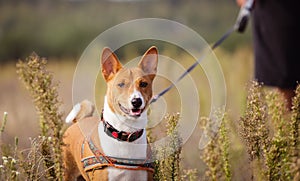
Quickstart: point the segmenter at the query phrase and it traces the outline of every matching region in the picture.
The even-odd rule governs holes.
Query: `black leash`
[[[236,22],[233,27],[226,32],[221,38],[212,45],[211,50],[213,50],[217,48],[219,46],[233,33],[237,31],[239,33],[243,33],[245,30],[247,26],[249,18],[250,18],[251,11],[253,8],[254,0],[247,0],[247,1],[243,7],[241,7],[240,11],[237,18]],[[154,96],[153,97],[150,103],[150,104],[156,102],[157,100],[171,89],[181,80],[188,74],[199,64],[202,59],[204,59],[207,54],[208,53],[204,53],[200,58],[195,61],[195,63],[190,66],[177,80],[168,87],[162,91],[158,94]]]

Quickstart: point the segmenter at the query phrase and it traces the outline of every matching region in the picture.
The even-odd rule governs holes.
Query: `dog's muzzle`
[[[119,106],[122,112],[123,112],[127,115],[131,116],[132,117],[136,117],[134,118],[140,117],[140,116],[144,110],[144,108],[140,108],[140,107],[142,104],[142,100],[139,98],[134,98],[131,102],[133,108],[132,109],[128,109],[123,106],[119,103]]]

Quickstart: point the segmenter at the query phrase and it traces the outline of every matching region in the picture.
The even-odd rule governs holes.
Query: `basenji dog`
[[[75,180],[80,177],[86,180],[124,180],[133,181],[152,180],[153,170],[149,161],[150,155],[146,134],[147,112],[152,96],[152,84],[157,72],[158,56],[158,52],[156,47],[150,47],[142,57],[137,67],[129,68],[123,67],[116,55],[108,48],[103,49],[101,60],[102,70],[102,75],[107,85],[107,89],[104,101],[102,115],[98,117],[93,117],[94,107],[92,103],[85,101],[74,106],[72,110],[65,120],[68,122],[74,122],[66,131],[64,135],[63,157],[64,159],[65,172],[64,176],[65,180]]]

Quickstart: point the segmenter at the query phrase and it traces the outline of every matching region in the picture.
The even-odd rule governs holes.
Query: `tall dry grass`
[[[263,86],[256,82],[251,82],[249,90],[249,94],[247,100],[247,107],[244,115],[240,120],[240,132],[248,151],[250,164],[252,169],[252,179],[257,180],[290,180],[297,179],[299,174],[299,165],[297,165],[299,151],[299,117],[297,118],[299,114],[299,93],[300,85],[297,88],[293,103],[292,114],[286,108],[286,103],[281,94],[275,90],[266,90],[261,87]]]
[[[239,145],[241,150],[245,149],[249,159],[248,160],[250,177],[245,180],[299,180],[300,174],[300,156],[299,135],[300,109],[300,86],[297,87],[296,94],[293,100],[293,105],[291,113],[285,110],[285,104],[281,96],[278,92],[264,88],[256,82],[251,82],[247,88],[246,107],[238,121],[238,130],[234,125],[237,116],[231,116],[230,111],[224,116],[219,116],[222,120],[220,129],[211,131],[208,117],[203,119],[207,124],[201,131],[205,130],[212,140],[204,150],[198,153],[198,157],[194,157],[194,162],[203,162],[203,167],[186,167],[187,163],[187,159],[183,151],[184,147],[181,143],[181,137],[177,130],[177,124],[181,117],[177,114],[166,117],[166,133],[170,138],[167,146],[160,148],[156,154],[163,155],[161,160],[156,160],[156,180],[233,180],[240,179],[233,165],[245,164],[239,163],[236,154],[236,145]],[[15,141],[8,144],[2,139],[11,120],[9,115],[5,114],[1,123],[1,145],[0,176],[1,180],[62,180],[63,169],[61,163],[61,154],[60,147],[63,130],[61,121],[62,115],[59,110],[60,102],[57,91],[58,89],[57,84],[53,84],[53,76],[48,72],[45,59],[42,59],[36,55],[32,55],[24,62],[18,64],[19,74],[32,96],[41,124],[40,135],[30,139],[30,144],[28,149],[21,148],[19,145],[19,139],[15,137]],[[239,137],[233,138],[235,132],[240,132]],[[151,136],[151,140],[155,140],[155,134],[153,132]],[[223,67],[229,66],[230,62],[225,62]],[[225,69],[225,76],[231,73]],[[231,92],[234,89],[229,88]],[[238,96],[242,97],[243,93]]]
[[[31,95],[37,112],[39,116],[39,120],[42,139],[47,138],[48,141],[42,141],[42,155],[46,158],[44,162],[46,170],[48,170],[47,175],[48,179],[62,180],[63,176],[63,168],[62,161],[61,148],[63,144],[62,138],[63,134],[63,126],[62,115],[59,111],[60,102],[57,90],[59,85],[53,83],[53,76],[46,68],[46,64],[47,62],[45,58],[41,58],[36,54],[34,53],[25,60],[27,61],[19,61],[16,66],[19,77]]]
[[[182,141],[178,131],[178,122],[180,117],[179,113],[174,115],[169,115],[165,117],[165,118],[167,122],[167,131],[166,131],[168,138],[168,142],[164,142],[166,144],[161,147],[157,149],[159,150],[155,153],[154,157],[163,158],[155,161],[155,170],[154,179],[157,180],[169,180],[176,181],[181,180],[182,173],[181,172],[181,167],[180,163],[181,159]]]
[[[202,118],[205,125],[204,130],[205,137],[210,139],[210,140],[206,147],[202,151],[200,156],[207,166],[205,174],[205,180],[227,180],[227,181],[232,179],[231,168],[229,161],[229,146],[230,146],[228,130],[228,117],[220,111],[215,111],[215,119],[221,122],[219,129],[215,130],[215,124],[216,120],[211,119],[207,118]]]
[[[20,60],[17,64],[17,72],[21,80],[24,84],[26,88],[30,93],[39,117],[40,129],[40,136],[31,140],[31,148],[27,150],[19,150],[17,140],[13,146],[2,144],[1,146],[2,152],[3,168],[11,170],[11,172],[1,172],[1,177],[6,178],[12,173],[19,173],[9,179],[18,180],[18,176],[27,180],[39,180],[43,179],[54,180],[62,180],[63,172],[61,149],[62,144],[63,126],[62,115],[59,111],[60,102],[58,97],[57,88],[58,86],[53,83],[53,76],[46,70],[46,60],[33,53],[33,54],[24,61]]]

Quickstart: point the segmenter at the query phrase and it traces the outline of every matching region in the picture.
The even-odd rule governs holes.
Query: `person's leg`
[[[292,99],[295,95],[295,91],[292,89],[285,89],[279,88],[278,90],[282,93],[287,102],[287,106],[288,110],[291,110],[292,108]]]

